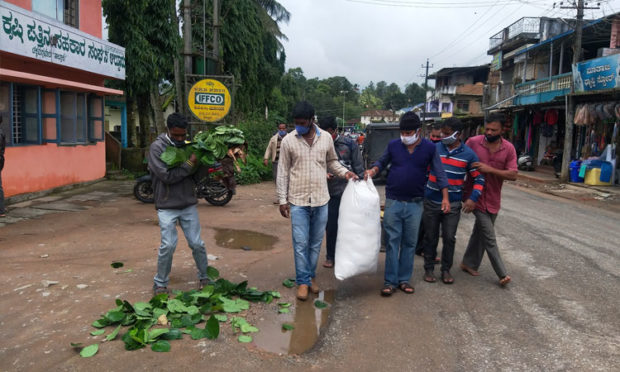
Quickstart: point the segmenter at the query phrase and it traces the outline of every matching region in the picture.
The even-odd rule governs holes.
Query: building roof
[[[369,111],[365,111],[360,115],[363,116],[377,117],[396,116],[394,115],[396,114],[389,110],[367,110]]]
[[[474,72],[490,68],[490,64],[486,64],[477,66],[459,67],[455,67],[443,68],[428,76],[429,79],[436,79],[437,77],[453,75],[454,74],[459,74],[474,73]]]

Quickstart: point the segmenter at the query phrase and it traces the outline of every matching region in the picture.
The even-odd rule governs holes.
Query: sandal
[[[504,286],[508,284],[511,280],[511,277],[507,275],[505,276],[499,280],[499,284],[502,286]]]
[[[334,267],[334,263],[333,260],[327,260],[323,263],[323,267],[328,268],[332,268]]]
[[[385,297],[391,296],[395,291],[395,289],[393,286],[389,285],[385,285],[382,289],[381,291],[381,295]]]
[[[469,267],[463,263],[461,263],[460,266],[461,270],[462,270],[468,273],[473,276],[479,276],[480,274],[479,272]]]
[[[443,271],[441,274],[441,279],[444,284],[452,284],[454,283],[454,279],[451,275],[449,271]]]
[[[412,294],[415,292],[414,288],[408,283],[404,282],[399,284],[399,289],[407,294]]]
[[[431,270],[426,270],[424,275],[423,277],[424,281],[429,282],[427,283],[432,283],[436,282],[436,278]]]

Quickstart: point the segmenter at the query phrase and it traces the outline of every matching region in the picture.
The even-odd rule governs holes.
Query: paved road
[[[119,340],[102,345],[94,359],[82,359],[68,346],[69,342],[93,343],[88,324],[113,306],[115,296],[138,302],[148,299],[155,261],[158,232],[153,206],[136,202],[128,194],[128,188],[106,183],[59,198],[50,197],[47,207],[35,202],[28,206],[26,219],[0,227],[0,280],[5,283],[0,292],[0,322],[4,336],[0,341],[0,370],[149,370],[169,367],[184,370],[198,366],[225,369],[287,370],[298,369],[379,371],[391,369],[407,371],[443,370],[447,371],[616,370],[620,358],[619,227],[620,215],[552,196],[509,186],[505,188],[503,207],[496,226],[501,252],[514,283],[501,289],[486,257],[478,278],[453,269],[455,285],[423,283],[421,261],[416,257],[413,283],[417,290],[413,296],[399,292],[387,300],[380,297],[383,257],[377,274],[337,283],[330,270],[319,268],[318,280],[331,304],[328,320],[319,315],[313,322],[326,322],[316,345],[299,356],[265,353],[258,344],[241,345],[226,327],[217,341],[193,341],[188,338],[173,343],[172,355],[145,351],[125,352]],[[213,263],[229,280],[249,280],[252,286],[281,290],[284,300],[294,302],[294,291],[281,287],[281,281],[293,274],[289,221],[281,218],[272,202],[273,183],[241,188],[229,206],[220,209],[201,202],[199,211],[209,252],[221,258]],[[279,237],[272,250],[248,252],[217,247],[217,228],[246,229]],[[181,239],[170,284],[175,288],[192,288],[194,271],[191,255]],[[266,334],[277,308],[257,305],[246,316]],[[464,215],[459,229],[455,262],[460,262],[474,218]],[[123,260],[131,272],[110,269],[110,261]],[[294,316],[308,311],[308,304],[294,303]],[[60,281],[45,289],[40,280]],[[54,212],[39,215],[37,209]],[[78,289],[77,284],[87,284],[88,288]],[[279,331],[269,338],[283,337]]]

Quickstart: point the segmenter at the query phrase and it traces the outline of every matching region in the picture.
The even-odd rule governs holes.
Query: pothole
[[[319,335],[325,331],[328,319],[329,313],[334,303],[335,294],[335,290],[322,291],[315,297],[311,295],[306,301],[296,300],[294,309],[291,309],[291,313],[286,314],[268,313],[258,322],[257,326],[260,330],[254,338],[254,342],[257,347],[266,351],[278,354],[300,354],[312,348],[318,339]],[[317,308],[314,303],[317,299],[328,304],[327,308],[321,309]],[[287,331],[281,328],[284,323],[292,324],[295,329]]]
[[[216,244],[221,247],[231,249],[240,249],[250,251],[264,251],[273,249],[274,244],[277,242],[278,238],[274,236],[248,230],[227,229],[215,228],[216,233],[215,238]]]

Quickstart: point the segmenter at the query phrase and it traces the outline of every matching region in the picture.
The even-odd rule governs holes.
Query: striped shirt
[[[450,202],[457,202],[463,200],[463,191],[465,178],[468,174],[473,180],[473,190],[469,198],[476,203],[481,194],[484,187],[485,181],[484,177],[478,170],[473,168],[472,163],[479,161],[478,157],[471,148],[464,144],[451,151],[443,144],[440,142],[436,144],[437,152],[439,154],[443,167],[448,179],[448,184],[449,198]],[[425,197],[430,200],[437,203],[441,203],[442,199],[442,194],[436,182],[436,176],[432,168],[426,186]]]
[[[343,178],[348,171],[338,160],[334,147],[333,141],[330,135],[313,124],[316,134],[311,145],[300,135],[294,130],[282,139],[279,159],[276,185],[280,205],[290,203],[297,206],[305,206],[318,207],[326,204],[330,200],[326,176],[328,171],[337,176]]]

